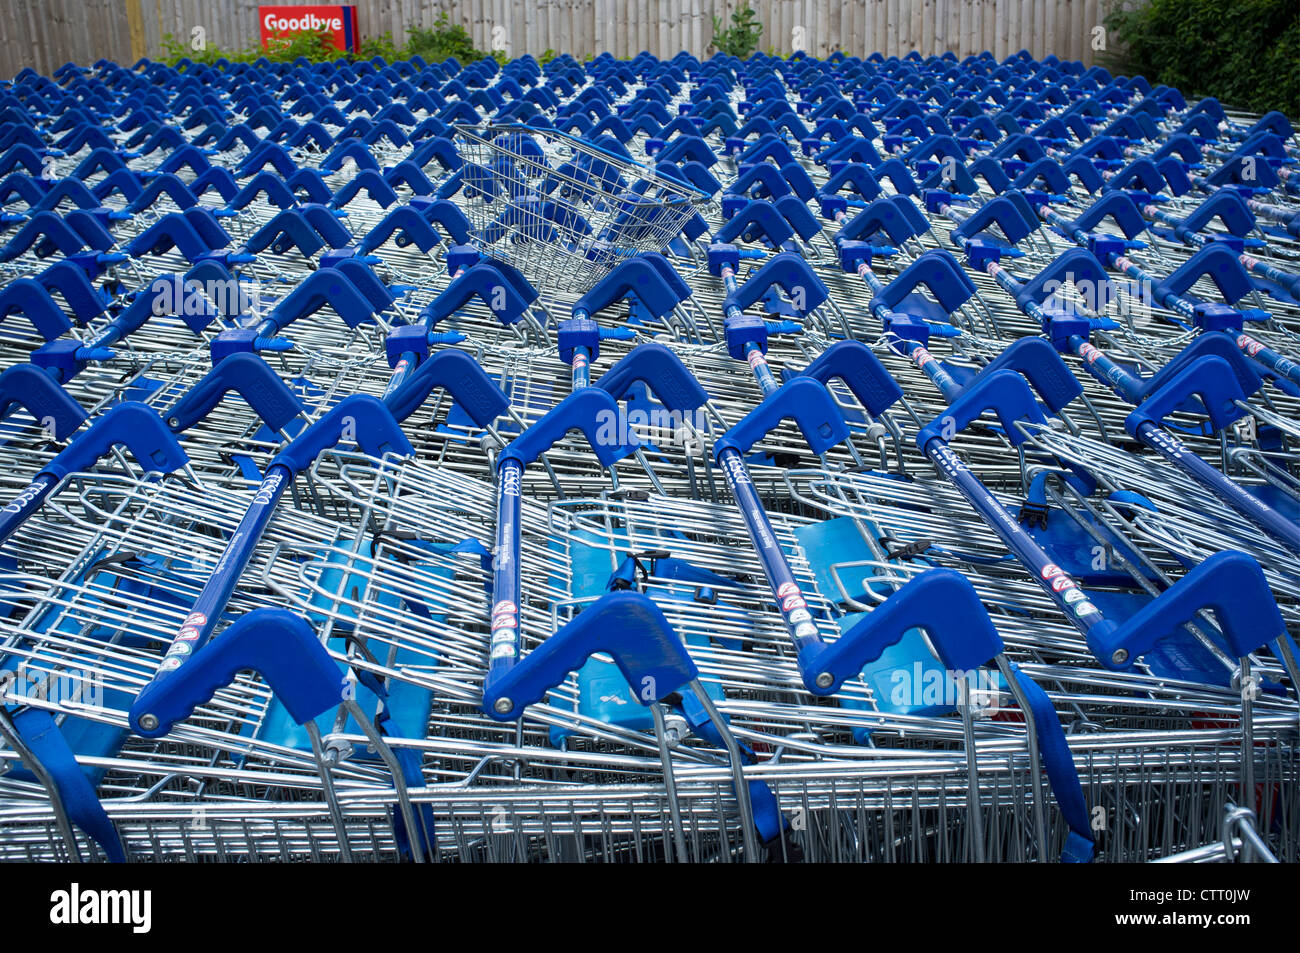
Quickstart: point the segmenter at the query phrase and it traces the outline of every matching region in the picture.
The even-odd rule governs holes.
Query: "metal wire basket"
[[[560,132],[520,125],[457,126],[456,147],[466,163],[460,171],[460,195],[475,237],[484,252],[512,264],[544,292],[583,292],[626,258],[648,251],[661,251],[679,235],[688,220],[711,203],[710,196],[683,182],[667,178],[625,157]]]

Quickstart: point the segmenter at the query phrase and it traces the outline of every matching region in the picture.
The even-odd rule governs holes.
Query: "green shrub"
[[[201,49],[194,49],[192,44],[179,40],[173,34],[167,34],[162,38],[163,60],[171,66],[186,58],[200,64],[211,64],[223,58],[231,62],[253,62],[263,57],[273,62],[292,62],[303,56],[313,62],[327,61],[344,57],[345,53],[335,48],[330,31],[306,31],[282,37],[269,38],[267,50],[263,50],[260,45],[241,50],[224,50],[211,44],[205,44]]]
[[[1294,119],[1300,116],[1300,4],[1293,0],[1152,0],[1134,5],[1122,4],[1103,20],[1121,48],[1103,61],[1112,71],[1143,75],[1153,84],[1162,83],[1179,88],[1188,99],[1213,96],[1228,106],[1259,112],[1277,109]]]
[[[448,14],[444,11],[439,14],[433,28],[408,27],[409,39],[404,52],[407,57],[417,55],[430,62],[442,62],[452,56],[463,65],[477,60],[486,55],[475,48],[471,36],[462,25],[449,23]]]
[[[270,40],[266,51],[257,46],[241,50],[223,50],[209,43],[196,51],[191,44],[168,33],[162,40],[163,60],[171,66],[186,58],[198,64],[211,64],[223,58],[231,62],[253,62],[264,56],[272,62],[292,62],[302,56],[314,63],[344,58],[366,60],[379,56],[390,62],[410,58],[417,55],[430,62],[442,62],[452,56],[464,65],[491,55],[504,65],[509,59],[503,51],[482,52],[474,47],[471,36],[463,26],[450,24],[447,13],[442,12],[432,28],[410,27],[406,44],[398,46],[389,32],[363,40],[355,56],[351,57],[333,46],[332,35],[327,31],[308,31]]]
[[[268,40],[268,48],[262,55],[273,62],[292,62],[302,57],[314,62],[333,60],[346,55],[334,45],[332,32],[325,30],[319,31],[304,31],[281,38],[273,37]]]
[[[386,32],[377,37],[368,37],[363,39],[358,50],[358,59],[369,60],[377,55],[390,62],[403,58],[403,49],[395,44],[391,32]]]
[[[713,16],[713,35],[712,44],[719,52],[745,60],[757,50],[763,27],[758,21],[755,13],[746,1],[731,14],[731,27],[723,29],[722,19]]]

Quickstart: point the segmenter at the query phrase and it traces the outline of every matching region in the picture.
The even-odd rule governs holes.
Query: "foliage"
[[[442,11],[436,20],[433,28],[411,27],[407,31],[410,37],[403,53],[408,57],[418,55],[429,62],[441,62],[451,57],[465,65],[487,55],[475,49],[472,38],[463,25],[449,23],[448,13]]]
[[[268,48],[263,55],[273,62],[292,62],[302,57],[314,62],[336,59],[343,55],[334,45],[332,32],[326,30],[305,31],[283,37],[273,37],[268,40]]]
[[[206,42],[197,48],[193,42],[187,43],[168,33],[162,38],[163,58],[170,66],[185,58],[200,64],[211,64],[223,58],[232,63],[253,62],[263,57],[273,62],[292,62],[303,56],[313,62],[333,60],[345,55],[333,45],[332,35],[329,31],[305,31],[283,37],[270,37],[266,51],[259,46],[236,51],[224,50]]]
[[[732,27],[723,30],[722,20],[716,16],[713,17],[713,33],[712,46],[722,53],[745,60],[757,50],[763,27],[757,20],[757,16],[746,0],[730,16]]]
[[[1294,119],[1300,116],[1300,5],[1294,0],[1157,0],[1135,4],[1121,4],[1106,17],[1103,24],[1116,38],[1121,49],[1104,60],[1113,71],[1144,75],[1152,84],[1163,83],[1180,89],[1186,97],[1214,96],[1229,106],[1260,112],[1277,109]]]
[[[363,40],[354,58],[333,47],[332,36],[328,31],[308,31],[270,40],[266,51],[257,46],[241,50],[224,50],[208,43],[195,50],[193,44],[168,33],[162,38],[163,60],[171,66],[186,58],[198,64],[212,64],[223,58],[232,63],[253,62],[265,56],[271,62],[292,62],[303,56],[312,63],[347,58],[368,60],[376,56],[390,62],[406,59],[418,55],[428,62],[442,62],[452,56],[463,65],[491,55],[504,65],[509,59],[503,51],[482,52],[475,48],[471,36],[463,26],[450,23],[446,11],[440,14],[432,28],[409,27],[407,42],[399,47],[389,32]],[[557,54],[549,50],[551,58]]]
[[[368,37],[362,40],[357,54],[360,59],[368,60],[378,56],[390,62],[403,58],[403,48],[397,46],[390,32],[387,31],[378,37]]]

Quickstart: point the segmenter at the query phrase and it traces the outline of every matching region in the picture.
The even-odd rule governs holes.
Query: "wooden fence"
[[[1039,59],[1050,53],[1091,64],[1095,56],[1102,19],[1115,0],[751,0],[763,28],[760,49],[787,54],[798,48],[821,57],[837,49],[856,55],[954,52],[958,57],[988,49],[1000,58],[1023,48]],[[715,15],[727,24],[738,0],[372,0],[356,0],[362,37],[390,32],[400,41],[409,25],[432,27],[441,14],[466,27],[478,48],[538,55],[549,49],[581,56],[607,51],[626,58],[646,49],[661,58],[685,49],[700,57],[708,54]],[[158,57],[166,34],[188,41],[199,28],[204,41],[223,49],[243,49],[259,43],[257,0],[3,0],[0,4],[0,77],[11,77],[27,65],[46,74],[69,60],[87,65],[102,57],[128,64],[143,56]]]

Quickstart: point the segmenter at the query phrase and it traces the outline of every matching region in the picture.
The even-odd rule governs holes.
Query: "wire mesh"
[[[709,197],[685,183],[667,178],[640,164],[557,131],[523,126],[455,126],[457,145],[466,165],[460,170],[465,212],[484,251],[518,268],[544,294],[587,290],[619,263],[642,252],[663,250],[692,216],[711,203]]]

